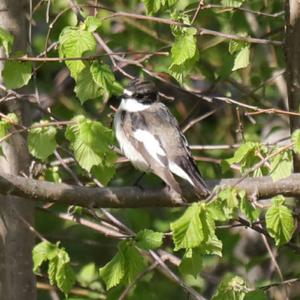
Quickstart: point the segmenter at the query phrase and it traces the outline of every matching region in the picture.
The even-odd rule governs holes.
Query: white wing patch
[[[185,171],[175,163],[171,161],[169,161],[169,168],[171,172],[182,178],[186,180],[193,186],[195,186],[195,185],[191,179]]]
[[[166,156],[166,154],[162,147],[161,147],[159,142],[150,132],[143,130],[139,129],[133,132],[133,134],[134,138],[143,143],[148,153],[159,163],[163,166],[165,166],[161,161],[158,156],[158,155],[162,156]]]
[[[120,110],[124,110],[128,112],[135,112],[142,111],[150,107],[150,105],[139,103],[136,99],[132,98],[125,98],[127,99],[122,99],[121,103],[119,107]]]

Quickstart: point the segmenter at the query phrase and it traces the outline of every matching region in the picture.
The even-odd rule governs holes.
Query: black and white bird
[[[138,169],[145,172],[152,172],[161,178],[171,189],[180,194],[182,194],[181,188],[174,175],[178,176],[190,184],[196,194],[202,197],[208,196],[210,192],[206,184],[202,178],[193,159],[186,139],[180,130],[178,122],[165,105],[159,101],[159,94],[154,83],[147,81],[143,81],[138,79],[131,82],[124,90],[119,107],[115,115],[114,122],[116,136],[122,152],[132,163]]]

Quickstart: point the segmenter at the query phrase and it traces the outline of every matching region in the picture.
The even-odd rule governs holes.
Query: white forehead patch
[[[133,94],[133,92],[126,89],[124,89],[123,94],[130,96],[134,95]]]
[[[139,103],[136,99],[132,98],[123,98],[119,107],[119,109],[124,110],[128,112],[135,112],[142,111],[150,107],[150,105],[149,104],[145,104]]]

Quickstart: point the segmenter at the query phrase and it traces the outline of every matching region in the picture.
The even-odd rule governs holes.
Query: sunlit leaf
[[[6,55],[8,56],[8,55],[11,51],[14,40],[14,36],[11,33],[4,29],[0,27],[0,45],[1,47],[2,45],[5,50]]]
[[[4,69],[2,71],[3,78],[5,84],[8,89],[16,89],[20,88],[25,85],[30,81],[32,73],[32,64],[31,62],[11,61],[6,61],[4,65]]]
[[[226,274],[223,279],[219,285],[217,289],[217,291],[212,298],[212,300],[243,300],[247,292],[247,287],[245,282],[241,277],[232,275],[233,274]]]
[[[284,205],[285,200],[283,196],[279,195],[272,199],[272,206],[267,210],[265,218],[266,218],[266,225],[267,229],[270,234],[274,239],[277,246],[283,245],[289,241],[292,237],[293,233],[295,229],[295,223],[292,215],[292,211],[288,207]]]
[[[28,147],[31,154],[35,157],[44,161],[45,160],[55,151],[56,147],[56,142],[55,138],[56,134],[56,128],[53,126],[45,126],[41,127],[33,128],[29,130],[28,139]],[[46,125],[45,121],[44,123],[41,123],[41,126]]]
[[[148,229],[145,229],[137,233],[136,240],[137,246],[143,249],[148,250],[155,249],[161,247],[163,240],[163,238],[164,234],[160,232],[156,232]]]
[[[84,55],[90,55],[94,53],[96,49],[96,42],[94,37],[92,33],[81,28],[73,27],[66,27],[61,33],[59,37],[59,53],[60,57],[65,58],[70,58],[74,57],[78,58]],[[72,78],[76,79],[79,74],[85,67],[85,63],[80,60],[71,60],[65,62],[70,71]]]
[[[182,257],[181,263],[179,267],[180,272],[184,274],[190,274],[194,276],[196,278],[200,271],[201,271],[203,263],[203,254],[198,248],[194,248],[192,249],[187,249],[187,250],[183,258]]]

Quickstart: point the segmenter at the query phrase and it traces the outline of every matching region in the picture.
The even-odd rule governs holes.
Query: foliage
[[[277,29],[285,27],[284,15],[269,16],[284,9],[281,0],[253,1],[239,0],[205,1],[204,6],[198,1],[150,0],[118,1],[103,1],[100,8],[84,0],[71,4],[67,1],[51,1],[49,9],[42,2],[33,12],[33,27],[32,42],[27,53],[14,52],[14,35],[0,27],[0,46],[6,58],[2,72],[0,130],[0,163],[10,141],[9,136],[18,132],[27,136],[27,145],[33,161],[30,171],[30,176],[55,183],[63,182],[91,187],[106,185],[117,187],[132,186],[139,173],[120,158],[111,126],[114,110],[119,104],[119,97],[132,76],[154,80],[163,94],[176,100],[167,103],[181,125],[191,125],[185,136],[191,144],[210,145],[200,154],[193,152],[201,161],[199,165],[204,178],[214,179],[224,177],[249,177],[259,182],[261,176],[270,176],[274,182],[286,178],[293,172],[293,153],[300,153],[300,129],[293,132],[289,146],[285,112],[276,113],[286,107],[285,96],[277,80],[277,72],[285,68],[283,48],[273,44],[273,40],[284,40],[284,32]],[[245,191],[238,185],[232,187],[219,186],[209,201],[196,202],[183,208],[99,210],[68,207],[62,204],[42,210],[36,212],[36,230],[54,243],[42,240],[33,250],[33,269],[39,280],[47,280],[71,299],[119,299],[125,290],[127,299],[184,299],[187,295],[184,289],[187,285],[208,299],[213,294],[212,299],[266,299],[271,297],[271,287],[258,288],[282,280],[274,273],[270,279],[267,270],[273,269],[272,260],[262,244],[261,234],[265,234],[274,252],[284,278],[299,277],[294,250],[300,245],[297,236],[297,201],[280,195],[281,191],[273,199],[262,202],[257,191]],[[12,113],[14,106],[6,106],[14,95],[18,101],[30,102],[32,125],[24,124],[19,115]],[[141,186],[162,187],[155,177],[146,175]],[[267,46],[263,43],[253,43],[252,37],[263,37],[270,40]],[[73,213],[71,221],[59,219],[66,210]],[[193,123],[195,118],[208,115],[201,122],[201,126]],[[39,290],[39,300],[47,300],[48,295]],[[179,278],[179,285],[175,284],[167,278]],[[39,57],[37,61],[27,60],[30,56]],[[49,24],[45,22],[45,14],[50,16]],[[16,94],[10,89],[19,89]],[[253,229],[257,234],[248,234]]]

